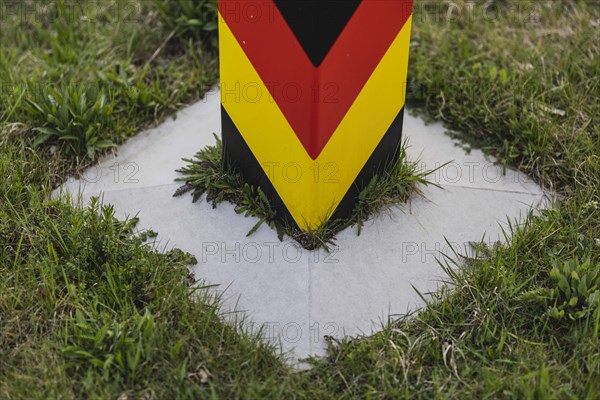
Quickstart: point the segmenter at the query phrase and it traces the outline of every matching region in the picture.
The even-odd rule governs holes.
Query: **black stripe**
[[[243,175],[245,182],[261,188],[282,220],[290,224],[297,225],[275,189],[243,138],[239,131],[224,108],[222,106],[222,136],[224,152],[224,160]],[[404,107],[399,113],[353,183],[333,214],[332,219],[347,218],[351,213],[355,205],[359,193],[370,181],[374,175],[382,172],[386,166],[397,158],[399,149],[401,145]],[[280,173],[283,166],[279,166]]]
[[[221,106],[222,122],[222,132],[223,154],[224,162],[229,165],[241,174],[245,182],[251,185],[260,187],[270,201],[273,208],[277,211],[277,215],[284,221],[291,224],[296,225],[293,218],[289,212],[259,163],[256,159],[234,123],[223,106]],[[270,160],[263,160],[264,163]],[[281,165],[279,171],[281,174]]]
[[[375,175],[380,174],[386,169],[386,167],[395,161],[399,155],[399,151],[401,147],[404,107],[396,117],[379,143],[365,164],[363,168],[331,217],[332,220],[345,218],[349,217],[354,208],[359,194],[370,182]]]
[[[315,67],[320,65],[360,4],[361,0],[274,0],[277,7]]]

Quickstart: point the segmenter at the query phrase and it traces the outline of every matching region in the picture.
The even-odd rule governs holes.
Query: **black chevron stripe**
[[[353,184],[339,204],[331,218],[331,220],[342,218],[347,218],[353,210],[359,194],[370,182],[375,175],[384,172],[386,168],[397,159],[402,142],[402,132],[404,112],[404,106],[390,126],[356,178]]]
[[[274,0],[276,5],[315,67],[320,65],[358,7],[362,0]]]
[[[281,219],[289,224],[297,225],[259,163],[256,159],[224,107],[221,107],[222,117],[222,137],[225,162],[240,172],[247,183],[260,187],[270,200],[273,207]],[[359,193],[370,181],[374,175],[382,172],[388,164],[396,159],[401,145],[404,107],[399,113],[353,183],[333,214],[331,220],[349,217],[354,207]]]
[[[273,208],[277,211],[277,215],[284,221],[290,224],[296,225],[293,218],[289,212],[259,163],[256,159],[231,118],[223,106],[221,106],[221,111],[223,154],[225,164],[230,166],[241,174],[245,182],[251,185],[260,187],[270,201]]]

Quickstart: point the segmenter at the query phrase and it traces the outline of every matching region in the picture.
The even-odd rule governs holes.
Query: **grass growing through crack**
[[[420,194],[419,185],[428,185],[427,176],[436,171],[419,171],[418,162],[407,161],[406,150],[406,141],[399,152],[399,157],[384,174],[375,176],[359,195],[357,202],[350,216],[346,219],[331,220],[314,229],[303,231],[297,227],[281,222],[267,197],[260,188],[245,183],[242,177],[225,163],[222,156],[222,142],[215,134],[216,145],[206,147],[196,154],[193,159],[183,159],[188,164],[177,171],[184,176],[176,180],[184,183],[173,195],[178,196],[191,192],[193,202],[197,202],[204,194],[207,200],[215,207],[220,203],[226,201],[235,205],[237,214],[243,214],[247,217],[257,217],[258,221],[248,234],[249,236],[265,223],[277,231],[280,241],[285,234],[292,238],[305,248],[311,250],[319,248],[329,249],[329,246],[335,245],[335,235],[347,227],[356,226],[359,235],[364,223],[371,216],[406,202],[412,194]]]

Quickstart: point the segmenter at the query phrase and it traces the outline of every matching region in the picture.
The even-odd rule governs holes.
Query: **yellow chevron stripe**
[[[316,161],[310,158],[253,66],[222,17],[220,17],[221,96],[223,105],[300,228],[304,230],[317,227],[328,219],[352,184],[387,130],[404,105],[412,18],[409,19],[386,53],[348,112],[319,156]],[[260,91],[260,96],[256,99],[254,94]]]

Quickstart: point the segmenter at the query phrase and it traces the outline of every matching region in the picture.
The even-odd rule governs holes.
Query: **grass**
[[[226,397],[241,393],[252,394],[260,383],[273,378],[266,374],[281,363],[268,346],[260,344],[255,336],[222,321],[217,299],[209,297],[204,287],[195,288],[187,266],[196,262],[193,257],[178,250],[165,252],[146,241],[155,235],[151,232],[134,232],[137,220],[117,221],[111,207],[94,200],[88,208],[73,207],[69,199],[47,200],[47,192],[31,183],[47,182],[48,168],[33,152],[16,145],[0,156],[0,172],[5,178],[0,183],[0,273],[0,398],[144,398],[207,397],[214,393]],[[247,366],[240,371],[229,366]]]
[[[98,155],[122,142],[145,126],[158,123],[185,104],[202,97],[216,79],[216,57],[208,36],[202,35],[206,42],[189,38],[181,28],[169,19],[148,1],[135,1],[125,4],[115,0],[76,3],[60,1],[41,2],[25,0],[4,3],[0,33],[3,48],[0,52],[0,75],[2,79],[2,95],[0,99],[0,120],[4,124],[22,124],[27,128],[21,131],[31,139],[31,146],[42,152],[54,154],[65,164],[62,173],[76,173],[96,159]]]
[[[600,267],[600,128],[597,117],[600,113],[599,11],[595,2],[532,2],[504,1],[490,2],[500,17],[488,18],[482,3],[473,9],[472,18],[467,15],[468,3],[455,1],[464,16],[442,23],[433,12],[423,13],[424,6],[416,8],[409,78],[409,103],[430,117],[444,120],[449,127],[464,133],[460,137],[528,173],[563,196],[551,209],[529,216],[523,225],[513,224],[507,232],[507,245],[481,249],[479,256],[458,265],[443,259],[451,287],[433,295],[424,311],[388,324],[381,333],[367,338],[349,338],[338,343],[310,374],[329,391],[347,397],[392,398],[600,398],[600,309],[597,304],[597,274]],[[437,7],[441,15],[447,15],[447,9]],[[576,294],[580,287],[584,295]]]
[[[427,176],[436,171],[421,171],[417,161],[412,162],[407,160],[406,151],[407,143],[405,142],[399,151],[398,159],[383,174],[374,176],[368,185],[360,193],[355,206],[350,216],[344,219],[329,220],[317,228],[306,231],[302,231],[296,226],[285,223],[277,214],[270,201],[260,188],[245,183],[241,175],[225,163],[222,156],[222,142],[215,134],[216,144],[213,146],[207,146],[195,155],[193,159],[184,159],[187,165],[177,171],[184,176],[176,180],[184,183],[173,196],[180,196],[191,191],[193,203],[199,201],[203,195],[215,207],[220,203],[226,201],[235,205],[237,214],[258,217],[258,221],[248,234],[250,237],[264,222],[277,231],[280,241],[286,235],[295,240],[306,249],[311,250],[322,248],[329,250],[330,246],[334,246],[336,234],[351,226],[356,226],[359,235],[364,223],[371,216],[403,203],[413,194],[421,194],[419,185],[428,185]]]
[[[201,50],[200,39],[171,23],[152,2],[135,2],[139,23],[128,24],[108,11],[87,25],[85,19],[50,19],[51,11],[30,20],[3,18],[0,27],[0,73],[5,85],[0,93],[0,354],[0,398],[373,398],[579,398],[597,399],[600,392],[600,313],[597,300],[600,259],[600,219],[599,36],[600,12],[594,1],[521,2],[516,0],[501,0],[476,4],[469,18],[467,1],[452,2],[463,14],[446,22],[448,5],[416,6],[407,100],[429,117],[442,119],[466,140],[527,172],[562,195],[552,207],[507,230],[507,244],[479,248],[478,255],[457,265],[442,259],[451,285],[432,296],[423,311],[388,322],[377,335],[332,341],[327,357],[314,361],[311,371],[292,372],[272,350],[253,335],[222,321],[218,300],[207,297],[205,289],[191,288],[187,266],[194,258],[177,251],[166,253],[148,243],[154,233],[135,233],[135,220],[117,222],[110,207],[96,203],[89,209],[73,207],[68,199],[50,199],[51,188],[93,160],[87,150],[87,126],[79,125],[88,111],[94,138],[117,144],[147,124],[152,124],[202,94],[215,72],[211,51]],[[56,103],[58,122],[35,110],[50,88],[59,91],[71,110],[63,119]],[[93,111],[99,99],[91,85],[106,93],[107,115]],[[65,141],[56,136],[37,140],[43,128],[70,131]],[[77,110],[80,92],[90,90],[82,113]],[[40,3],[55,10],[56,2]],[[93,146],[95,158],[104,150]]]
[[[431,16],[424,16],[413,38],[414,43],[411,49],[411,73],[409,77],[409,104],[444,122],[451,128],[461,133],[460,137],[495,155],[505,164],[516,165],[546,186],[568,196],[581,187],[572,180],[583,167],[597,167],[597,156],[600,152],[598,115],[600,111],[598,101],[600,65],[597,56],[599,42],[597,11],[591,1],[561,2],[530,2],[519,7],[519,3],[499,1],[496,6],[499,11],[487,11],[489,15],[502,14],[507,16],[502,20],[481,21],[486,11],[476,11],[473,18],[461,18],[457,23],[445,27],[432,21]],[[477,40],[475,35],[481,35],[489,40]],[[498,24],[508,24],[501,29]]]

